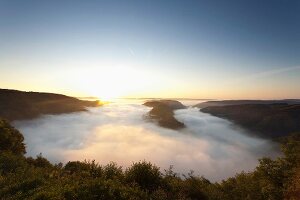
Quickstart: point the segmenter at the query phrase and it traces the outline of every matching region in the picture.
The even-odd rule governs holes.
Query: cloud
[[[92,108],[87,112],[50,116],[44,116],[36,120],[22,121],[15,122],[14,125],[24,134],[27,147],[28,155],[33,156],[41,153],[53,162],[65,162],[72,160],[94,159],[101,164],[106,164],[112,160],[125,167],[130,166],[132,162],[142,160],[151,161],[163,169],[167,169],[171,164],[177,172],[186,173],[193,169],[197,175],[203,175],[213,181],[219,181],[243,170],[252,170],[257,164],[257,158],[269,155],[273,156],[277,155],[277,151],[273,149],[273,144],[268,141],[247,136],[246,132],[227,121],[201,112],[194,108],[179,110],[175,112],[175,117],[186,124],[187,128],[180,131],[176,131],[162,128],[153,123],[143,120],[143,116],[150,110],[139,102],[115,103],[98,108]]]

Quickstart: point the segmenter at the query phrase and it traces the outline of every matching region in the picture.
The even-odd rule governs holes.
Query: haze
[[[66,163],[70,160],[95,160],[101,164],[106,164],[112,161],[126,168],[134,162],[145,160],[149,161],[160,167],[162,171],[173,165],[176,172],[186,174],[192,170],[198,175],[204,176],[210,180],[217,181],[233,176],[238,172],[253,170],[258,163],[258,159],[264,156],[275,157],[279,155],[278,144],[259,138],[250,137],[246,131],[228,121],[199,112],[199,109],[191,107],[187,109],[177,110],[174,116],[188,127],[177,131],[163,128],[152,122],[145,121],[144,117],[150,109],[142,105],[143,101],[126,100],[121,102],[114,103],[97,108],[92,108],[87,112],[50,116],[46,116],[33,120],[15,122],[14,124],[24,135],[27,148],[27,155],[33,157],[41,153],[51,161],[55,163],[60,162]],[[190,101],[184,103],[195,104],[199,101]]]

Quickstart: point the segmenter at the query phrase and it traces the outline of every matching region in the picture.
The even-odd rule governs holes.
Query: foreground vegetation
[[[253,199],[257,200],[262,199],[299,199],[300,195],[300,134],[293,134],[282,140],[282,145],[283,157],[273,160],[266,158],[261,159],[259,164],[253,172],[242,172],[233,177],[218,183],[212,183],[203,177],[196,176],[192,173],[181,177],[170,168],[162,173],[158,167],[148,162],[144,161],[133,163],[131,167],[124,169],[114,163],[102,166],[93,161],[73,161],[66,164],[52,164],[45,158],[40,155],[35,158],[25,157],[25,146],[23,142],[24,138],[20,132],[14,128],[6,120],[0,120],[0,199],[101,199],[105,200],[116,199],[182,199],[226,199],[230,200],[239,199]]]

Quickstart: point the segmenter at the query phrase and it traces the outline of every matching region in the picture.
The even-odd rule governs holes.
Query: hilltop
[[[178,121],[174,116],[174,110],[178,109],[182,109],[186,108],[183,104],[178,101],[172,100],[155,100],[153,101],[149,101],[143,104],[144,105],[150,107],[152,107],[152,110],[150,110],[147,117],[152,120],[153,120],[157,121],[160,126],[176,130],[182,128],[186,127],[183,123]]]
[[[261,136],[271,138],[275,138],[288,135],[289,133],[296,132],[300,132],[300,104],[277,103],[275,104],[246,104],[238,105],[216,106],[212,106],[206,107],[201,109],[202,112],[208,113],[213,115],[231,120],[237,124],[242,126],[248,129]]]
[[[212,101],[208,101],[197,104],[193,107],[203,108],[211,106],[221,106],[236,105],[255,104],[287,104],[289,105],[300,104],[300,99],[284,99],[282,100],[230,100]]]
[[[38,117],[43,114],[58,114],[75,112],[82,111],[86,111],[86,107],[94,107],[100,105],[99,101],[86,101],[80,100],[76,98],[63,95],[59,94],[47,93],[33,92],[29,92],[14,90],[4,89],[0,89],[0,117],[4,118],[10,121],[17,120],[30,119]]]

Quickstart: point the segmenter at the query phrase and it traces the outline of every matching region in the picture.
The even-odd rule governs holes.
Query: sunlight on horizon
[[[271,3],[262,3],[260,10],[256,8],[255,4],[249,3],[249,9],[245,12],[244,3],[235,2],[236,6],[218,6],[213,3],[196,1],[189,4],[179,2],[172,4],[164,2],[153,2],[149,4],[93,1],[89,3],[80,2],[72,3],[62,2],[58,5],[53,2],[12,3],[8,1],[0,9],[0,70],[0,88],[65,94],[71,96],[95,96],[106,100],[123,97],[142,98],[152,97],[157,98],[197,98],[220,99],[267,99],[300,98],[300,71],[298,26],[297,7],[292,3],[287,3],[288,9],[282,9],[282,4]],[[264,9],[269,10],[267,17]],[[256,12],[249,12],[251,7]]]
[[[147,80],[142,77],[146,76],[141,72],[136,71],[129,67],[118,67],[114,68],[105,68],[104,70],[97,68],[94,69],[93,72],[88,74],[89,80],[85,80],[80,76],[78,76],[78,86],[81,90],[99,98],[103,100],[109,100],[122,97],[139,90],[143,90],[143,87],[147,89],[148,84]],[[91,83],[89,84],[80,84],[86,81]],[[78,73],[82,73],[80,70]],[[90,87],[91,84],[94,87]],[[76,83],[75,84],[76,87]]]

